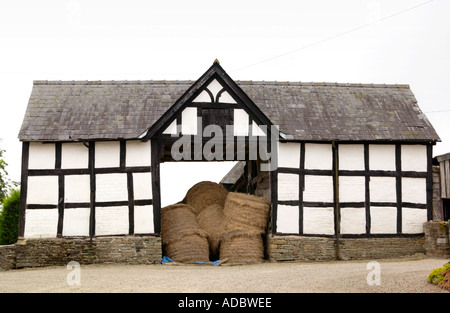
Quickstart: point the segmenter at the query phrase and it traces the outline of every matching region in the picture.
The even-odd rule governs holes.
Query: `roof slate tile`
[[[238,85],[273,123],[280,126],[280,131],[294,140],[307,140],[320,141],[341,140],[388,141],[392,140],[439,141],[439,137],[430,123],[418,106],[415,98],[408,85],[389,85],[250,81],[249,81],[237,81]],[[194,81],[35,81],[18,139],[25,141],[45,141],[115,139],[136,139],[147,129],[151,127],[183,94],[192,85]]]

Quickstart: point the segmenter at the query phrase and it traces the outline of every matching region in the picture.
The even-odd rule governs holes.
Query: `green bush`
[[[3,209],[0,214],[0,245],[4,245],[11,244],[16,242],[18,238],[19,210],[20,196],[20,190],[13,190],[10,195],[3,200]]]
[[[428,277],[429,282],[433,284],[438,285],[444,278],[443,272],[444,272],[449,269],[450,269],[450,262],[445,264],[444,265],[444,266],[433,270]]]

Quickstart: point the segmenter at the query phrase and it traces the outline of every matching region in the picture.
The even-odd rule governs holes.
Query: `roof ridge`
[[[302,86],[325,87],[332,87],[373,88],[393,88],[410,89],[410,84],[392,84],[370,83],[350,83],[312,82],[290,81],[264,81],[242,80],[236,80],[235,82],[239,85],[264,85],[287,86]],[[192,84],[195,82],[191,80],[66,80],[68,81],[60,80],[34,80],[33,85],[153,85],[176,84]]]
[[[191,80],[34,80],[33,83],[35,85],[143,85],[150,84],[154,85],[159,84],[192,84],[195,82]]]
[[[328,87],[332,86],[339,87],[350,87],[373,88],[403,88],[410,89],[410,84],[393,84],[371,83],[343,83],[333,82],[335,83],[329,82],[306,82],[296,81],[298,82],[292,81],[244,81],[236,80],[237,85],[267,85],[290,86],[310,86],[319,87],[323,86]]]

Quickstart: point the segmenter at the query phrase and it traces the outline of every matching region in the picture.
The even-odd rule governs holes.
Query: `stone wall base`
[[[371,238],[340,238],[339,246],[340,248],[338,253],[336,246],[336,239],[332,238],[293,236],[272,236],[268,241],[268,250],[269,260],[274,261],[311,261],[315,260],[320,261],[337,260],[339,255],[339,259],[343,260],[360,259],[375,259],[388,258],[411,257],[425,254],[424,244],[425,240],[425,236],[397,237],[391,237],[381,238],[377,237]]]
[[[339,259],[335,238],[319,237],[309,237],[293,235],[288,236],[268,235],[266,239],[266,258],[271,261],[321,261],[336,260],[396,258],[425,256],[448,258],[450,254],[448,222],[426,222],[424,226],[425,235],[395,237],[349,238],[340,238],[339,249]],[[118,263],[127,264],[156,264],[161,262],[162,254],[161,238],[157,236],[113,236],[109,237],[84,238],[21,239],[15,245],[0,246],[0,270],[6,270],[14,268],[65,265],[72,260],[83,264]]]
[[[15,264],[13,268],[32,267],[56,265],[65,265],[71,261],[76,261],[82,264],[111,263],[142,264],[149,264],[160,263],[162,257],[160,237],[154,236],[145,236],[141,237],[129,236],[120,236],[116,237],[99,237],[93,238],[91,242],[89,238],[72,238],[20,239],[15,245]]]
[[[450,245],[449,224],[448,222],[432,221],[424,223],[424,229],[426,240],[425,244],[425,248],[427,256],[437,257],[450,258]]]
[[[10,245],[0,245],[0,271],[5,270],[7,270],[15,268],[16,260],[16,247],[15,243]]]

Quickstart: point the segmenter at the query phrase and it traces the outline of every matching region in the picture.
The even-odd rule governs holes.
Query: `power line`
[[[449,110],[440,110],[434,111],[422,112],[426,114],[433,113],[439,113],[446,112],[450,112],[450,108]]]
[[[406,9],[387,16],[366,24],[360,26],[344,32],[326,38],[307,45],[301,47],[269,58],[253,63],[231,71],[231,72],[235,72],[257,65],[279,58],[311,47],[318,45],[327,41],[332,40],[337,38],[348,34],[362,29],[383,21],[394,17],[412,10],[432,2],[436,0],[430,0],[425,2],[424,2]]]

